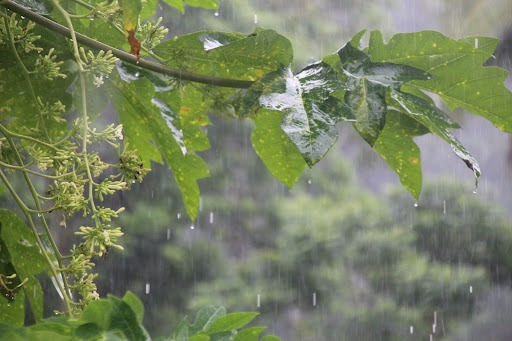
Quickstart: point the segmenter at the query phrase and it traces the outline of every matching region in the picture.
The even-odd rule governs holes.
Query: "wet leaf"
[[[328,151],[337,140],[338,136],[336,128],[336,124],[341,121],[353,121],[354,117],[348,105],[344,103],[337,98],[332,96],[333,93],[345,89],[346,85],[340,81],[336,72],[326,63],[320,62],[308,66],[304,69],[296,76],[301,86],[303,104],[307,114],[309,127],[309,148],[305,158],[309,166],[312,166],[322,159]]]
[[[265,327],[249,327],[251,328],[246,328],[239,331],[235,336],[234,341],[258,341],[259,339],[259,335],[267,328]]]
[[[427,128],[411,118],[395,110],[391,110],[386,113],[386,123],[373,147],[375,151],[381,155],[391,169],[399,176],[401,183],[413,196],[417,201],[420,195],[422,184],[422,179],[421,158],[419,148],[413,140],[414,137],[425,134],[429,132]]]
[[[143,304],[137,296],[130,291],[126,292],[122,299],[122,300],[130,306],[131,310],[135,313],[137,320],[138,323],[141,324],[143,323],[144,310],[144,306]]]
[[[203,160],[194,154],[188,153],[184,154],[180,145],[158,107],[152,102],[155,94],[153,85],[147,79],[142,79],[126,82],[112,75],[106,86],[124,129],[127,141],[130,147],[136,149],[147,166],[150,160],[167,163],[171,169],[182,194],[184,204],[190,218],[194,221],[197,215],[199,200],[199,188],[196,180],[210,175],[208,169]]]
[[[293,53],[290,41],[272,30],[260,30],[249,37],[238,33],[229,33],[205,31],[184,35],[156,46],[152,51],[165,60],[166,65],[175,68],[192,71],[199,74],[236,79],[255,80],[270,72],[275,70],[284,65],[289,65],[292,61]]]
[[[208,115],[213,103],[212,98],[205,96],[198,85],[186,85],[180,88],[176,88],[171,91],[163,92],[157,94],[157,98],[165,103],[170,111],[162,112],[162,114],[170,126],[173,125],[181,132],[182,138],[183,151],[202,151],[211,147],[208,139],[202,128],[210,124]],[[174,135],[179,137],[179,133]]]
[[[4,209],[0,209],[0,236],[3,246],[4,244],[10,257],[10,261],[16,273],[18,279],[22,282],[26,280],[22,287],[27,298],[36,321],[40,321],[43,316],[43,294],[41,286],[35,276],[43,272],[49,271],[49,267],[37,244],[36,240],[31,231],[13,212]],[[5,313],[10,314],[11,308],[13,314],[19,313],[19,308],[18,304],[13,304],[5,311],[0,311],[0,316]]]
[[[259,313],[253,312],[237,312],[224,315],[216,319],[209,327],[206,331],[206,333],[210,334],[233,331],[242,327],[251,322]]]
[[[189,326],[190,331],[191,335],[197,334],[197,333],[208,330],[214,321],[222,316],[226,315],[226,311],[224,307],[215,305],[210,305],[202,308],[199,311],[196,315],[196,318],[193,324]]]
[[[405,65],[400,65],[391,63],[373,62],[370,59],[370,55],[352,46],[349,42],[341,49],[337,53],[340,59],[340,65],[346,77],[346,83],[347,91],[345,95],[345,100],[347,104],[351,109],[356,120],[354,124],[354,127],[367,143],[373,146],[385,124],[385,116],[387,109],[386,98],[386,91],[390,88],[397,88],[403,84],[412,80],[419,79],[430,79],[431,75],[419,69]],[[362,32],[356,36],[360,39]]]
[[[121,332],[127,340],[148,340],[147,333],[140,323],[139,319],[129,303],[113,296],[109,294],[108,299],[97,300],[90,302],[84,310],[79,318],[72,323],[78,326],[77,331],[79,335],[92,337],[105,336],[109,334],[117,333]]]
[[[218,1],[216,0],[185,0],[185,2],[188,6],[197,7],[213,10],[218,8]]]
[[[386,88],[371,82],[363,78],[358,80],[353,86],[350,91],[347,91],[345,95],[345,101],[352,111],[355,118],[354,127],[361,137],[371,146],[373,146],[385,124],[387,107],[385,99]]]
[[[442,110],[422,99],[412,95],[398,91],[392,91],[391,96],[408,115],[428,128],[431,132],[436,134],[449,143],[456,155],[473,171],[475,179],[475,186],[478,186],[478,179],[481,173],[480,168],[477,162],[460,142],[447,130],[451,128],[458,128],[459,126],[448,117]]]
[[[372,56],[372,61],[400,63],[425,70],[435,77],[431,80],[425,81],[417,80],[408,84],[439,95],[451,110],[460,107],[474,114],[482,116],[502,130],[508,132],[512,132],[512,117],[509,110],[512,105],[512,94],[503,84],[508,72],[500,68],[487,66],[482,66],[491,56],[498,42],[496,38],[474,37],[457,40],[453,40],[435,31],[426,31],[398,34],[392,37],[388,43],[384,44],[381,33],[375,30],[371,33],[368,53]]]
[[[281,122],[284,116],[283,113],[262,108],[258,112],[254,120],[256,126],[251,135],[251,139],[254,149],[265,165],[274,176],[284,184],[290,188],[297,182],[306,165],[303,157],[297,148],[291,141],[281,128]]]
[[[138,18],[142,8],[141,0],[119,0],[119,4],[122,10],[122,15],[123,29],[127,35],[131,30],[133,33],[137,30]]]
[[[259,107],[286,113],[280,127],[296,146],[309,166],[316,164],[327,152],[337,140],[337,132],[334,124],[341,120],[349,120],[352,114],[346,105],[330,95],[344,85],[338,80],[337,75],[327,64],[319,63],[309,66],[296,76],[292,74],[289,67],[268,74],[252,86],[244,97],[240,111],[242,116],[248,115]]]
[[[47,8],[43,2],[42,1],[30,0],[16,0],[12,1],[38,14],[43,15],[48,15],[49,13]]]

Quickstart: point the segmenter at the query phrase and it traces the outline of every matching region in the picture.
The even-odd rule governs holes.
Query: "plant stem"
[[[4,173],[0,169],[0,177],[23,212],[31,229],[38,246],[46,260],[53,276],[55,277],[58,288],[64,299],[68,312],[71,313],[71,299],[69,296],[69,288],[66,279],[61,275],[63,286],[58,280],[60,274],[57,270],[45,249],[46,248],[39,236],[39,234],[29,211],[33,210],[28,209],[10,183]],[[55,255],[59,268],[62,268],[62,257],[50,232],[43,214],[40,218],[43,224],[47,236]],[[23,175],[28,186],[31,192],[38,211],[42,211],[39,202],[38,195],[27,173],[23,172]],[[14,143],[9,136],[5,136],[8,142],[14,150],[20,166],[23,166],[21,156],[16,148]]]
[[[18,53],[16,48],[15,41],[14,37],[10,29],[9,23],[7,19],[4,19],[5,24],[5,28],[8,35],[11,48],[15,57],[22,69],[24,77],[30,91],[31,96],[33,99],[39,114],[40,119],[43,131],[47,139],[49,139],[49,137],[45,124],[42,111],[37,99],[30,77],[31,72],[29,72]]]
[[[143,59],[137,59],[137,57],[126,52],[105,44],[86,36],[75,32],[76,41],[92,48],[105,51],[111,51],[113,55],[123,61],[142,67],[142,68],[186,81],[190,81],[215,86],[235,88],[249,88],[255,81],[230,79],[201,75],[186,71],[172,69],[161,64]],[[2,6],[27,18],[59,34],[69,37],[71,33],[69,29],[49,19],[27,9],[11,1],[7,1]]]

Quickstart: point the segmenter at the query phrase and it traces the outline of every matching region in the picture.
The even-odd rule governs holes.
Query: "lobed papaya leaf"
[[[422,99],[412,95],[398,91],[392,91],[391,96],[407,114],[428,128],[432,132],[439,136],[448,143],[449,143],[455,153],[473,172],[475,180],[475,187],[478,187],[478,179],[481,174],[480,167],[476,160],[458,140],[446,129],[451,128],[458,127],[442,110]]]
[[[284,65],[289,65],[293,58],[293,52],[290,41],[273,30],[259,30],[248,36],[238,33],[231,33],[204,31],[183,35],[175,39],[164,42],[156,46],[153,51],[156,55],[165,60],[165,64],[173,68],[191,71],[198,74],[235,79],[248,80],[255,80],[261,78],[267,73],[275,70]]]
[[[251,135],[251,139],[254,149],[267,168],[277,179],[290,188],[297,182],[303,172],[306,165],[303,157],[297,148],[290,140],[281,128],[281,123],[285,114],[280,112],[261,108],[253,119],[256,126]]]
[[[127,141],[131,148],[137,149],[147,166],[150,160],[167,163],[171,169],[182,194],[183,201],[188,214],[192,221],[196,219],[199,203],[199,188],[196,181],[209,175],[208,169],[203,160],[196,155],[189,152],[185,153],[177,139],[179,140],[179,135],[175,135],[168,125],[159,108],[154,102],[155,91],[153,85],[146,79],[139,79],[128,82],[122,80],[116,75],[112,75],[106,86],[124,129]]]
[[[399,176],[401,183],[413,196],[417,201],[420,195],[422,184],[422,179],[421,158],[419,148],[413,140],[414,137],[423,135],[429,132],[427,128],[415,120],[400,112],[393,110],[389,110],[386,114],[386,123],[373,147],[376,152],[383,158],[391,169]]]
[[[438,32],[432,31],[424,31],[413,33],[403,33],[393,36],[387,44],[384,43],[380,31],[371,32],[368,52],[374,62],[392,62],[411,66],[425,70],[435,77],[430,80],[417,80],[410,82],[409,86],[437,94],[447,105],[451,110],[460,107],[476,115],[482,116],[503,131],[512,133],[512,117],[509,112],[512,105],[512,93],[503,85],[507,75],[507,71],[498,67],[482,66],[492,55],[498,43],[498,39],[483,37],[473,37],[456,40],[447,37]]]
[[[374,62],[370,61],[370,55],[354,47],[352,43],[348,43],[337,52],[340,60],[340,65],[346,78],[346,83],[347,91],[345,95],[345,102],[351,109],[355,118],[354,127],[361,136],[369,145],[373,146],[385,124],[387,108],[386,97],[386,93],[389,88],[398,88],[403,84],[412,80],[423,79],[429,79],[433,77],[424,71],[410,66],[390,63]],[[360,40],[363,32],[360,32],[354,40]]]

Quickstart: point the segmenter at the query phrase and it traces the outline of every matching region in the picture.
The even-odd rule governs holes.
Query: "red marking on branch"
[[[135,55],[137,57],[137,61],[139,60],[140,56],[141,43],[135,38],[135,31],[133,30],[129,30],[128,32],[128,36],[127,38],[129,43],[131,47],[130,53],[133,55]]]

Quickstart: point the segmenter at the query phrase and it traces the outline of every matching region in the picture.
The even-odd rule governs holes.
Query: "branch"
[[[143,68],[149,70],[182,80],[195,82],[215,86],[237,88],[248,88],[255,82],[251,81],[230,79],[206,76],[180,70],[172,69],[158,63],[143,59],[137,60],[137,57],[129,53],[100,42],[82,34],[75,33],[78,42],[94,49],[106,51],[111,51],[113,55],[123,61]],[[9,0],[5,2],[0,2],[0,5],[22,16],[27,18],[44,27],[67,37],[71,36],[69,29],[49,19],[13,2]]]

